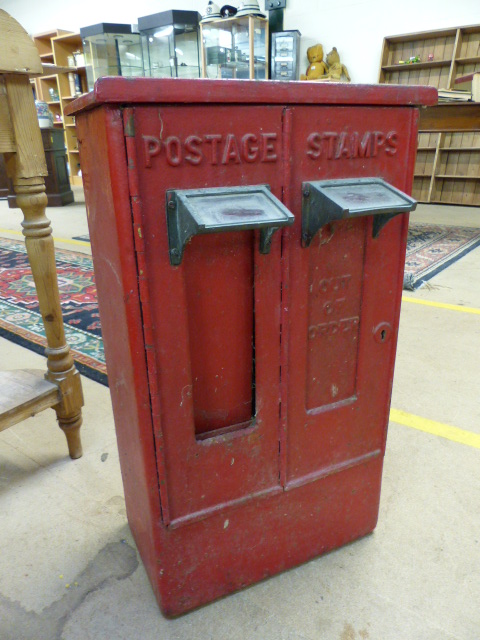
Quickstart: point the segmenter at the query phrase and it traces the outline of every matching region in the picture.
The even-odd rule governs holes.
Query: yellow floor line
[[[390,420],[399,424],[420,430],[452,441],[476,448],[480,449],[480,434],[475,433],[417,416],[411,414],[400,410],[390,409]]]
[[[54,242],[57,242],[67,244],[78,245],[83,246],[90,247],[90,242],[82,241],[71,239],[64,238],[54,237]],[[8,229],[4,229],[0,228],[0,233],[5,233],[17,235],[23,237],[23,232]]]
[[[413,428],[441,437],[463,444],[480,449],[480,434],[474,433],[417,416],[395,409],[391,409],[390,414],[390,419],[399,424]],[[417,299],[403,296],[402,300],[408,302],[469,313],[480,314],[480,309],[466,307]],[[73,245],[90,246],[89,242],[60,238],[54,238],[55,241]],[[0,233],[5,232],[17,235],[23,235],[21,232],[12,230],[0,229]]]
[[[402,301],[411,303],[440,308],[468,313],[476,314],[480,314],[480,309],[476,308],[469,307],[465,307],[460,305],[456,305],[425,300],[413,298],[406,296],[402,296]]]

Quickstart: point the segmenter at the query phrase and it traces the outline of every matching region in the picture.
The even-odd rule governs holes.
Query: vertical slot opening
[[[183,266],[188,317],[192,394],[195,434],[199,439],[243,428],[249,425],[255,413],[255,348],[254,259],[254,231],[242,231],[195,236],[186,248]]]

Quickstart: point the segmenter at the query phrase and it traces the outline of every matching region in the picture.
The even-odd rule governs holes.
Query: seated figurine
[[[351,80],[347,69],[345,65],[340,62],[340,57],[336,48],[333,47],[332,51],[327,54],[327,59],[328,71],[325,78],[334,81],[342,81],[343,74],[348,82]]]
[[[319,80],[325,77],[328,72],[328,68],[323,59],[324,52],[322,44],[317,44],[308,48],[307,53],[307,57],[310,63],[305,74],[300,75],[300,80]]]

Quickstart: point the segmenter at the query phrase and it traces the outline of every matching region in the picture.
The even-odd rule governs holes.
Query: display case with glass
[[[143,52],[140,33],[135,33],[131,25],[123,24],[102,23],[80,29],[85,61],[88,89],[92,90],[95,82],[99,77],[108,76],[140,77],[144,75]]]
[[[268,79],[268,19],[258,16],[248,15],[246,16],[218,19],[201,24],[202,64],[202,77],[206,78],[237,79]]]
[[[138,18],[138,27],[141,34],[143,43],[146,75],[157,78],[173,77],[194,79],[200,77],[199,46],[199,25],[200,15],[197,11],[172,10]]]

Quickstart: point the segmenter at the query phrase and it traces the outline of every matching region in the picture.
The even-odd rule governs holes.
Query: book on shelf
[[[472,101],[472,92],[467,90],[438,89],[438,96],[439,102],[452,101]]]
[[[475,72],[459,77],[455,79],[455,85],[467,84],[471,83],[471,99],[475,102],[480,102],[480,72]]]

